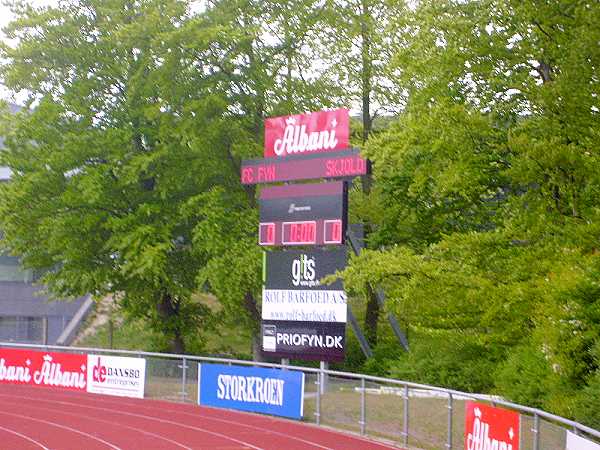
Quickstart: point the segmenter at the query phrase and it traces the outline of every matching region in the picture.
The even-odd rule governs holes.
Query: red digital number
[[[259,223],[259,245],[275,245],[275,223]]]
[[[283,244],[316,244],[316,221],[305,221],[303,222],[285,222],[283,225]]]
[[[324,243],[333,243],[338,244],[343,242],[342,233],[342,220],[325,220],[324,223]]]

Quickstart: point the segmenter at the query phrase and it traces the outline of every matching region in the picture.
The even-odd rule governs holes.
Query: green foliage
[[[405,354],[390,364],[389,372],[391,376],[412,381],[447,387],[468,392],[488,392],[493,386],[493,380],[490,376],[497,362],[498,356],[493,350],[478,342],[475,336],[459,333],[443,333],[434,335],[419,335],[412,340],[413,344],[410,352]]]

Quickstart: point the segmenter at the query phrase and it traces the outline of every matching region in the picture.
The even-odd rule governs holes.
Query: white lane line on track
[[[73,432],[79,434],[102,443],[115,450],[123,450],[118,447],[104,440],[87,433],[81,431],[67,426],[48,421],[42,419],[38,419],[30,417],[23,415],[12,413],[8,413],[0,410],[0,414],[16,417],[28,420],[42,423],[53,426]],[[39,400],[37,399],[31,399],[34,400]]]
[[[283,433],[270,430],[264,430],[264,428],[231,420],[223,419],[201,414],[193,413],[176,409],[170,409],[155,407],[144,405],[140,406],[139,402],[126,401],[117,403],[105,397],[98,398],[98,403],[103,403],[109,405],[127,405],[135,408],[151,410],[159,410],[163,412],[168,412],[186,415],[191,417],[207,419],[235,425],[239,427],[246,427],[252,429],[283,436],[309,444],[322,449],[335,450],[331,448],[322,446],[314,442],[304,440],[304,439]],[[314,429],[321,430],[327,433],[341,436],[345,438],[360,442],[378,446],[382,449],[397,450],[397,446],[392,445],[370,439],[357,435],[344,433],[334,429],[325,429],[308,423],[293,424]],[[286,423],[282,420],[269,416],[263,416],[267,420],[271,420],[280,423]],[[242,411],[230,410],[223,410],[229,413],[242,415],[247,414]],[[191,406],[193,405],[182,403],[176,403],[160,400],[167,403]],[[156,399],[146,399],[152,401]],[[214,408],[216,411],[220,408]]]
[[[196,419],[200,418],[236,426],[237,428],[243,427],[265,433],[279,436],[306,444],[324,450],[335,450],[334,448],[321,445],[313,441],[311,441],[295,436],[284,433],[266,429],[261,427],[234,421],[201,414],[190,413],[182,411],[167,409],[154,408],[136,403],[125,402],[126,405],[139,409],[145,409],[153,411],[158,410],[162,412],[168,412],[182,414]],[[107,400],[101,399],[97,402],[111,405],[122,406],[122,403],[118,403]],[[68,404],[73,404],[81,407],[92,408],[96,409],[96,407],[69,402],[64,402]],[[336,433],[351,439],[357,440],[356,436],[349,436],[342,433]],[[375,442],[365,439],[359,439],[362,441],[372,444]],[[108,410],[113,411],[113,409]]]
[[[159,422],[166,423],[180,427],[186,428],[216,436],[228,440],[255,450],[265,450],[261,447],[258,447],[251,444],[228,436],[220,433],[168,420],[140,414],[130,413],[131,412],[116,411],[113,409],[96,407],[63,401],[49,400],[44,400],[39,397],[36,398],[23,396],[17,396],[5,394],[0,394],[1,396],[5,396],[21,398],[28,400],[33,400],[37,402],[42,401],[47,401],[55,404],[59,404],[83,407],[85,408],[103,411],[107,411],[113,414],[120,414],[129,416],[142,418]],[[35,420],[44,422],[40,419],[31,419]],[[112,447],[118,450],[122,450],[117,447]],[[0,412],[0,414],[7,414],[9,413]],[[71,430],[77,432],[77,430]],[[84,434],[86,433],[80,432],[80,433]]]
[[[64,411],[60,411],[60,415],[61,414],[72,416],[79,418],[85,418],[90,419],[96,422],[103,422],[107,424],[131,430],[159,439],[166,441],[186,450],[194,450],[190,447],[188,447],[178,442],[163,436],[144,430],[117,422],[113,422],[93,416],[89,416],[80,414],[72,413]],[[44,407],[37,405],[28,405],[29,408],[33,408],[46,411],[56,412],[56,409]],[[5,394],[0,394],[0,397],[15,397]],[[42,400],[38,400],[38,402]]]
[[[24,439],[36,445],[45,450],[50,450],[41,443],[27,436],[13,430],[0,426],[0,430],[2,430],[15,435]]]

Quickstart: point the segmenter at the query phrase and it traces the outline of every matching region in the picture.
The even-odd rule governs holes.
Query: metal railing
[[[406,449],[464,449],[464,431],[465,401],[472,400],[517,411],[521,416],[520,450],[564,450],[567,430],[596,442],[600,442],[600,431],[541,410],[508,402],[498,397],[467,393],[454,390],[393,379],[324,369],[323,365],[319,368],[313,368],[213,357],[80,347],[49,346],[11,343],[0,343],[0,347],[23,348],[74,353],[96,353],[142,357],[146,359],[146,380],[145,397],[184,402],[196,402],[198,363],[215,363],[278,368],[305,372],[304,421],[348,431],[391,442]]]

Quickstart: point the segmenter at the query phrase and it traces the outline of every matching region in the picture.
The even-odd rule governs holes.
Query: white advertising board
[[[139,398],[144,398],[145,371],[146,361],[144,358],[135,358],[100,355],[88,355],[87,374],[87,391],[91,393]]]
[[[306,321],[317,322],[340,322],[345,323],[347,319],[347,294],[341,290],[302,290],[280,289],[263,289],[262,314],[262,320]]]
[[[578,436],[571,432],[567,430],[566,446],[566,450],[600,450],[600,445]]]

